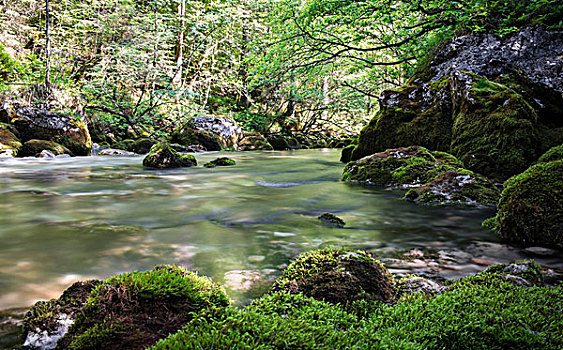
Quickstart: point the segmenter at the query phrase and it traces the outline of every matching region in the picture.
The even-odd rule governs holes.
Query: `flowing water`
[[[27,307],[37,300],[57,297],[74,281],[108,276],[125,271],[149,269],[158,264],[173,264],[185,266],[223,283],[236,301],[245,302],[259,294],[290,260],[305,251],[330,246],[367,249],[382,257],[394,257],[401,252],[417,249],[423,252],[451,252],[449,265],[439,271],[445,277],[457,277],[484,268],[468,259],[475,258],[504,262],[527,255],[525,251],[499,244],[493,234],[481,228],[482,220],[492,215],[493,210],[473,207],[444,208],[419,206],[401,200],[402,190],[347,185],[339,181],[343,166],[338,160],[339,150],[303,150],[290,152],[206,153],[196,155],[200,165],[224,154],[236,160],[237,166],[208,169],[203,167],[166,170],[149,170],[142,167],[142,157],[86,157],[46,160],[32,158],[0,160],[0,309]],[[316,217],[325,212],[334,213],[346,221],[345,228],[324,227]],[[546,257],[545,262],[561,266],[561,258]],[[417,263],[395,270],[399,272],[412,270]]]

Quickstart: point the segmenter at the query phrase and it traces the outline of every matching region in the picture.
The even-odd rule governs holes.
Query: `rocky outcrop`
[[[149,154],[143,159],[143,166],[150,168],[173,168],[197,166],[197,162],[194,156],[190,154],[180,154],[172,148],[166,143],[160,143],[153,146]]]
[[[195,129],[207,131],[219,137],[223,147],[226,148],[238,149],[238,142],[243,135],[242,129],[235,120],[229,117],[224,116],[202,115],[194,117],[190,122],[191,127]]]
[[[503,239],[525,245],[563,245],[563,160],[556,160],[551,162],[539,163],[531,167],[521,174],[515,176],[506,181],[498,206],[498,212],[496,216],[487,220],[484,224],[498,233]]]
[[[503,180],[524,170],[548,149],[563,142],[563,58],[558,54],[563,48],[563,31],[548,31],[540,27],[530,27],[501,40],[489,34],[474,34],[458,38],[440,48],[429,63],[415,74],[408,83],[397,89],[384,91],[380,96],[380,112],[361,132],[358,146],[352,150],[348,149],[342,157],[344,161],[357,159],[390,148],[418,145],[434,150],[449,152],[463,161],[465,167],[499,181]]]
[[[71,155],[78,156],[85,156],[90,155],[92,144],[88,130],[85,124],[77,121],[66,115],[54,113],[46,110],[23,106],[15,105],[12,116],[11,122],[17,130],[19,134],[19,139],[24,142],[34,139],[50,141],[55,142],[65,147],[70,151]]]

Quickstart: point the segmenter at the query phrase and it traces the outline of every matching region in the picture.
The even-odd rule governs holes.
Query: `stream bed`
[[[36,301],[58,297],[74,281],[94,278],[101,279],[120,272],[149,269],[158,264],[173,264],[187,267],[222,283],[236,303],[243,304],[262,293],[288,263],[303,251],[332,246],[366,249],[385,259],[394,273],[422,272],[445,278],[457,278],[484,269],[489,262],[505,263],[517,258],[534,258],[540,263],[563,267],[561,252],[525,250],[500,243],[494,235],[481,227],[481,222],[495,213],[492,208],[420,206],[401,200],[403,190],[348,185],[339,181],[343,167],[339,160],[340,150],[300,150],[283,152],[226,152],[195,154],[200,165],[220,156],[227,156],[236,160],[238,165],[231,167],[149,170],[142,167],[142,156],[120,157],[82,157],[47,160],[33,158],[0,160],[0,310],[26,308]],[[344,228],[324,227],[316,217],[329,211],[347,222]],[[405,252],[411,252],[412,259],[406,262],[393,260]],[[427,264],[427,256],[433,257],[433,265]]]

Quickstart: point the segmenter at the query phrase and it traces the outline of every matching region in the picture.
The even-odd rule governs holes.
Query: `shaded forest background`
[[[376,1],[274,0],[2,0],[0,6],[0,95],[72,114],[81,121],[122,129],[134,127],[153,137],[168,133],[194,116],[207,114],[232,116],[248,131],[291,133],[297,131],[354,134],[377,112],[379,91],[403,84],[428,61],[434,49],[451,38],[473,31],[488,31],[504,37],[522,26],[535,23],[562,28],[563,4],[554,0],[505,1],[383,0]]]

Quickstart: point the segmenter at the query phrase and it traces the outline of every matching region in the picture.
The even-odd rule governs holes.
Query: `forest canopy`
[[[194,116],[209,114],[233,116],[246,130],[263,132],[276,131],[289,132],[328,129],[356,132],[377,110],[377,100],[381,90],[400,85],[426,62],[434,49],[451,38],[474,31],[485,31],[504,37],[524,26],[538,24],[559,28],[563,26],[563,4],[556,0],[501,1],[447,0],[257,0],[92,0],[5,0],[0,3],[2,27],[0,34],[0,90],[2,95],[14,96],[41,103],[53,104],[83,120],[122,128],[135,127],[152,136],[167,132]],[[47,79],[52,86],[46,90],[41,88]]]

